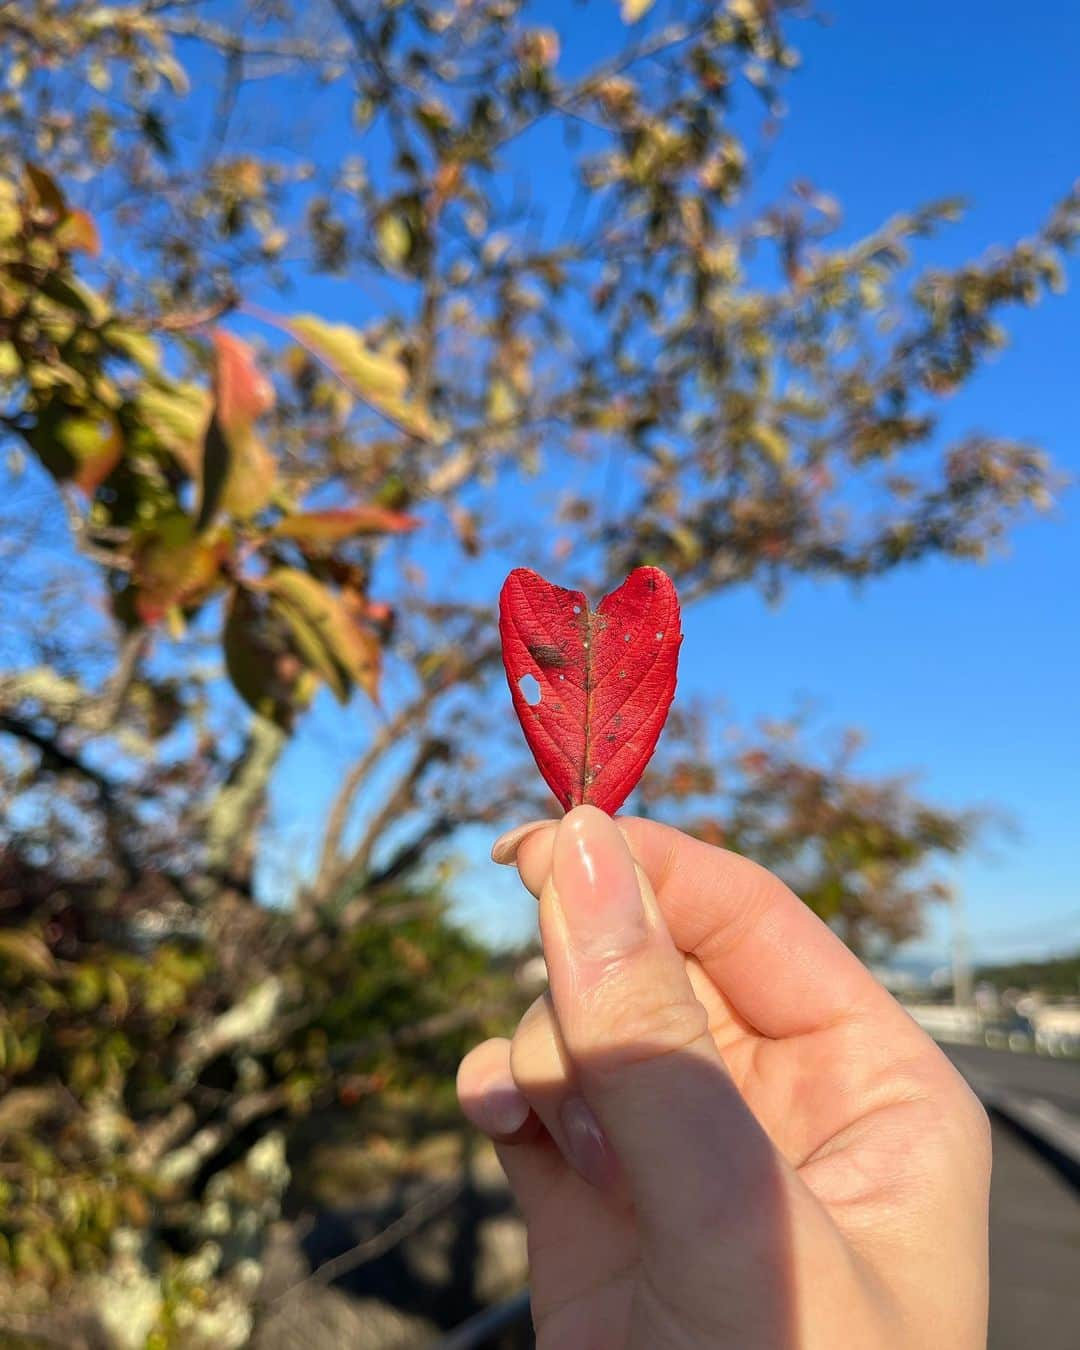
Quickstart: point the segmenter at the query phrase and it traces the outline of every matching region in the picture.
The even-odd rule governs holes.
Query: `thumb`
[[[671,939],[644,872],[636,867],[621,832],[607,815],[592,806],[573,808],[557,826],[550,874],[540,896],[540,921],[555,1013],[577,1083],[616,1153],[641,1218],[662,1233],[678,1233],[683,1240],[705,1225],[714,1236],[723,1229],[725,1211],[737,1222],[760,1202],[762,1188],[775,1191],[780,1160],[727,1073],[709,1031],[707,1013],[693,992],[683,957]]]

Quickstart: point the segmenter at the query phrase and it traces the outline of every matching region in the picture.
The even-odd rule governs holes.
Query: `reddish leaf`
[[[154,532],[146,537],[136,549],[131,580],[134,587],[134,612],[140,621],[149,625],[157,624],[172,608],[188,609],[199,605],[221,583],[221,564],[231,551],[228,536],[221,535],[213,539],[201,538],[195,533],[188,517],[177,514],[159,522]]]
[[[216,353],[215,390],[218,417],[227,432],[244,428],[273,407],[274,391],[271,382],[259,371],[250,344],[218,328],[212,335]]]
[[[299,513],[287,516],[278,521],[273,530],[274,536],[294,539],[302,543],[333,544],[351,537],[368,534],[405,533],[416,529],[421,523],[419,518],[376,505],[357,506]]]
[[[26,434],[26,439],[45,466],[58,481],[72,481],[90,497],[111,473],[123,456],[124,442],[118,423],[110,413],[95,415],[90,411],[77,410],[53,399],[38,415],[36,426]]]
[[[203,452],[198,527],[204,530],[220,511],[242,519],[254,516],[267,505],[273,493],[276,475],[275,459],[257,435],[253,423],[274,405],[274,387],[259,371],[250,345],[219,329],[212,333],[216,359],[214,378],[215,408],[206,431]]]
[[[505,581],[500,597],[500,629],[504,662],[516,712],[540,771],[565,809],[587,802],[613,814],[631,793],[654,750],[675,693],[678,650],[682,639],[678,598],[670,578],[656,567],[641,567],[591,612],[584,594],[552,585],[530,569],[514,569]],[[521,686],[529,675],[537,683],[540,699],[532,703]]]

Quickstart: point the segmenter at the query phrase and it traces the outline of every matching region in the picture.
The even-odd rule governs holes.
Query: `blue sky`
[[[994,958],[1080,946],[1078,761],[1080,757],[1080,494],[1071,489],[1051,516],[1015,532],[1005,553],[985,566],[932,563],[906,569],[858,591],[838,583],[798,583],[778,610],[748,591],[726,594],[687,612],[680,690],[723,697],[739,720],[786,713],[809,696],[822,728],[858,725],[870,735],[863,766],[884,773],[912,771],[926,795],[943,804],[999,806],[1012,820],[951,870],[978,957]],[[931,244],[927,256],[951,264],[1030,231],[1080,174],[1080,8],[1066,0],[1037,0],[1022,6],[1002,0],[907,0],[902,6],[832,0],[830,24],[797,24],[792,32],[805,61],[784,92],[790,115],[769,156],[761,189],[768,195],[802,175],[841,199],[845,232],[865,233],[895,211],[941,196],[962,195],[971,203],[963,221]],[[1080,476],[1080,260],[1066,295],[1009,317],[1010,345],[948,408],[946,432],[980,429],[1041,442],[1067,474]],[[529,925],[531,914],[511,886],[478,864],[466,874],[463,912],[508,936]],[[566,56],[606,39],[615,22],[603,6],[544,5],[544,17],[563,32]],[[948,917],[938,913],[911,952],[935,958],[947,947]]]

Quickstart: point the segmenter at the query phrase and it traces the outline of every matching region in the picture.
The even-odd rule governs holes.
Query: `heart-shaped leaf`
[[[657,567],[641,567],[591,612],[584,594],[553,585],[529,569],[514,569],[506,579],[500,597],[500,629],[504,662],[516,712],[541,773],[565,809],[587,802],[613,814],[631,793],[654,750],[674,695],[681,633],[679,601],[670,578]],[[540,696],[531,700],[526,685]]]

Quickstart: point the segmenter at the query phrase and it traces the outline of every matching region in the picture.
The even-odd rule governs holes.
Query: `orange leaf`
[[[221,537],[212,543],[193,534],[190,518],[178,515],[160,523],[156,531],[146,539],[137,552],[132,580],[135,587],[134,608],[139,619],[146,624],[158,623],[173,607],[185,608],[200,603],[221,581],[221,563],[230,550],[228,540]]]
[[[274,404],[274,392],[272,384],[259,370],[250,344],[218,328],[212,335],[216,357],[215,388],[218,416],[226,431],[246,426],[271,409]]]
[[[299,513],[285,517],[274,526],[273,533],[276,537],[293,539],[303,543],[307,542],[332,544],[357,535],[376,534],[397,534],[411,532],[421,524],[419,518],[374,505],[360,505],[351,507]]]
[[[80,208],[69,212],[61,222],[55,234],[56,241],[62,248],[86,253],[93,257],[99,256],[101,249],[101,241],[95,221],[89,213]]]

